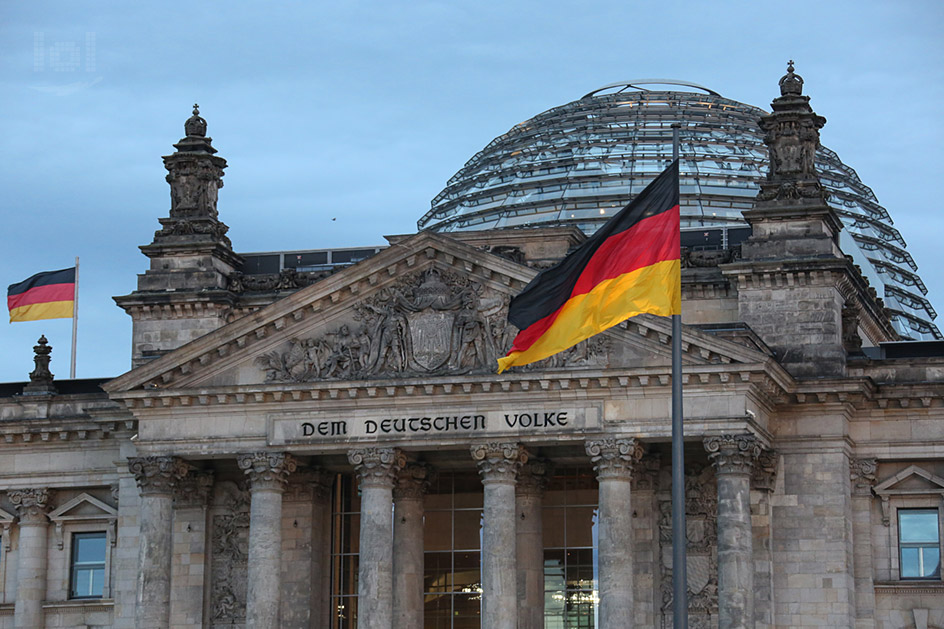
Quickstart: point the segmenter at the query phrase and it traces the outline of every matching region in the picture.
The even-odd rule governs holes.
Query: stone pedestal
[[[179,482],[193,467],[178,458],[169,456],[129,457],[129,470],[134,475],[141,494],[139,517],[139,554],[135,617],[137,629],[168,628],[170,624],[171,576],[173,544],[173,493]]]
[[[586,452],[590,456],[596,472],[599,486],[598,560],[599,572],[599,620],[601,629],[625,629],[633,626],[633,549],[631,483],[634,467],[643,455],[642,445],[634,438],[587,441]]]
[[[17,569],[17,586],[14,613],[14,624],[16,628],[32,629],[45,626],[42,606],[46,595],[47,542],[49,520],[47,516],[49,507],[49,490],[42,488],[9,491],[7,496],[15,506],[19,520],[19,539]]]
[[[472,457],[478,465],[484,488],[483,496],[482,579],[483,586],[482,627],[493,629],[515,629],[517,622],[515,486],[518,468],[529,460],[526,452],[518,443],[490,443],[471,446]]]
[[[248,561],[248,583],[246,617],[246,625],[255,629],[279,629],[279,620],[282,530],[282,496],[288,475],[296,469],[297,463],[291,455],[283,453],[256,452],[237,455],[237,464],[249,478],[251,498]]]
[[[358,599],[358,629],[393,629],[393,525],[392,518],[393,498],[392,493],[398,472],[406,463],[405,457],[399,450],[391,448],[367,448],[348,452],[348,459],[355,467],[359,481],[361,496],[361,508]]]
[[[548,465],[545,461],[533,460],[523,466],[519,472],[516,487],[516,542],[518,617],[518,629],[544,629],[544,552],[542,515],[543,497],[548,478]]]
[[[399,629],[422,629],[424,614],[423,587],[424,567],[424,496],[429,484],[431,471],[428,466],[421,464],[409,464],[400,473],[393,491],[394,501],[393,592],[393,626]]]
[[[743,629],[754,627],[753,540],[750,506],[750,484],[754,463],[761,451],[760,445],[753,435],[724,435],[717,437],[709,437],[704,440],[704,446],[716,471],[718,498],[718,579],[719,629]]]

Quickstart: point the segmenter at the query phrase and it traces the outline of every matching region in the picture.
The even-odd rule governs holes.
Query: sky
[[[794,59],[816,112],[828,120],[820,138],[871,187],[904,236],[936,308],[944,310],[944,287],[939,252],[944,220],[938,189],[944,157],[944,37],[944,4],[940,0],[776,2],[750,0],[490,1],[357,0],[262,3],[213,0],[146,2],[37,1],[0,3],[0,286],[18,282],[39,271],[66,268],[81,258],[77,378],[114,377],[130,369],[131,319],[111,299],[132,292],[148,261],[137,247],[149,243],[171,204],[161,156],[171,154],[196,101],[216,147],[229,164],[218,204],[237,252],[380,245],[384,235],[411,233],[449,177],[490,140],[532,116],[616,81],[652,77],[692,81],[739,101],[768,109],[788,59]],[[25,380],[32,368],[32,347],[42,333],[54,348],[52,370],[58,378],[68,377],[71,320],[0,324],[0,382]]]

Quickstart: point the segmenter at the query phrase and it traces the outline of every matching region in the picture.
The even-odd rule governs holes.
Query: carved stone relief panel
[[[214,488],[211,510],[211,585],[209,614],[211,627],[245,627],[246,615],[250,494],[245,486],[231,481],[221,481]]]
[[[271,352],[257,358],[257,364],[266,372],[266,382],[299,382],[387,377],[480,373],[495,373],[497,359],[510,348],[517,329],[507,323],[508,295],[496,292],[462,275],[431,268],[426,272],[406,277],[353,307],[353,320],[319,336],[291,339],[287,350]],[[607,364],[607,341],[599,337],[582,343],[561,354],[535,364],[533,368],[588,365],[601,366]]]
[[[694,629],[709,629],[718,625],[717,511],[717,493],[715,473],[710,465],[690,464],[686,469],[685,494],[686,498],[687,562],[689,603],[689,628]],[[671,496],[667,495],[659,499],[659,536],[660,554],[662,563],[660,588],[662,619],[662,628],[672,627],[672,611],[673,597]],[[668,481],[661,486],[670,486]]]

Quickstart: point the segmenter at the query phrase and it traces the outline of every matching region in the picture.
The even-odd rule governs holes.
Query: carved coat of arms
[[[364,301],[353,306],[351,321],[340,325],[335,331],[306,339],[292,338],[287,351],[267,353],[257,358],[257,364],[266,371],[266,381],[289,381],[338,380],[387,377],[476,373],[493,373],[496,369],[496,361],[510,346],[516,329],[507,323],[508,296],[491,290],[459,274],[432,268],[421,274],[405,278],[393,286],[384,288]],[[606,356],[605,342],[594,339],[553,358],[554,366],[563,361],[575,365],[600,363]]]

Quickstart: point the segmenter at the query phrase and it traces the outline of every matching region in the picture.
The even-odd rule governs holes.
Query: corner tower
[[[845,375],[847,354],[858,352],[863,344],[872,345],[899,339],[890,321],[890,314],[851,259],[840,250],[839,241],[843,225],[835,210],[828,203],[828,193],[819,178],[814,160],[819,143],[819,131],[827,121],[812,110],[808,96],[802,94],[803,79],[795,73],[792,60],[779,83],[781,95],[772,101],[772,113],[759,119],[770,158],[767,179],[762,181],[753,209],[742,212],[753,233],[741,246],[741,261],[720,267],[738,285],[738,319],[749,324],[777,354],[778,360],[796,377],[835,377]]]
[[[135,368],[222,326],[236,296],[227,289],[227,277],[242,264],[242,259],[234,253],[227,234],[228,228],[218,217],[217,202],[226,163],[217,153],[207,132],[207,123],[199,114],[198,106],[194,105],[193,114],[185,123],[185,137],[173,146],[178,150],[163,158],[171,191],[171,206],[168,217],[159,219],[161,226],[150,244],[139,247],[150,260],[150,268],[138,277],[137,289],[132,294],[113,298],[133,319],[132,364]]]

